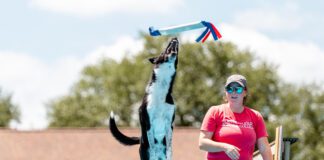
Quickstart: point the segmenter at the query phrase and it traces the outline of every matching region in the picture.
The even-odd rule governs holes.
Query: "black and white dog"
[[[110,130],[113,136],[121,143],[125,145],[131,145],[140,144],[140,154],[141,160],[172,160],[172,138],[173,124],[175,113],[175,105],[171,94],[176,72],[178,60],[178,47],[179,43],[177,39],[173,38],[168,45],[164,52],[157,57],[148,59],[154,64],[153,73],[150,81],[146,88],[146,92],[139,110],[139,114],[141,129],[141,137],[129,137],[120,132],[116,125],[113,112],[111,112],[110,119]]]

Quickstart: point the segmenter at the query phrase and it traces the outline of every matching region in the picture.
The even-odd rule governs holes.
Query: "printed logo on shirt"
[[[247,122],[249,121],[243,122],[238,122],[234,120],[229,119],[225,119],[222,121],[222,125],[223,127],[226,126],[236,126],[240,128],[246,128],[253,129],[253,122]]]

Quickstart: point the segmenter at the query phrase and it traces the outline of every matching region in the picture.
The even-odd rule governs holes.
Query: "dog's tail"
[[[127,145],[135,145],[140,143],[140,138],[138,137],[129,137],[120,132],[118,128],[117,127],[114,117],[114,113],[111,111],[110,115],[109,128],[111,133],[115,138],[118,141],[122,144]]]

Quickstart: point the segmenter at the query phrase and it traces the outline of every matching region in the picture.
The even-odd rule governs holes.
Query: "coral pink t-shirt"
[[[213,140],[218,142],[222,142],[234,145],[240,149],[240,156],[239,160],[252,160],[254,148],[256,143],[256,140],[262,137],[266,137],[268,136],[263,118],[261,114],[257,111],[245,106],[243,112],[239,113],[235,113],[230,109],[228,105],[224,104],[223,105],[215,106],[211,107],[206,114],[204,119],[202,123],[201,130],[203,131],[214,132],[212,139]],[[207,152],[207,160],[231,160],[223,151],[221,152]]]

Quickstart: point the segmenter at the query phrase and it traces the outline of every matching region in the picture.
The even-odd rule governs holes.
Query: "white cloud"
[[[324,69],[324,51],[314,44],[310,42],[296,42],[285,40],[284,39],[280,40],[271,39],[265,35],[253,30],[247,29],[240,27],[227,24],[222,24],[221,29],[223,36],[223,41],[230,41],[237,45],[241,49],[249,49],[255,53],[259,57],[269,62],[272,62],[279,65],[279,70],[278,68],[279,75],[289,82],[300,84],[303,83],[309,83],[313,82],[324,83],[324,74],[322,73]]]
[[[162,1],[152,0],[119,0],[115,1],[103,0],[30,0],[31,6],[50,11],[69,14],[85,17],[97,16],[98,15],[108,14],[114,12],[149,13],[167,13],[171,11],[184,4],[184,0],[166,0]]]
[[[36,129],[42,129],[47,127],[48,121],[46,118],[46,109],[45,104],[56,97],[61,96],[67,93],[74,82],[78,80],[80,75],[79,74],[83,67],[90,64],[94,64],[99,58],[108,57],[120,61],[124,55],[125,56],[136,53],[141,50],[143,46],[142,41],[123,36],[110,46],[102,46],[82,58],[78,57],[63,57],[56,61],[49,63],[44,62],[39,58],[30,56],[26,53],[21,53],[4,51],[0,51],[0,87],[6,92],[12,93],[12,101],[19,106],[22,114],[20,124],[12,123],[11,127],[23,130]]]
[[[55,97],[66,92],[69,88],[73,81],[77,79],[79,68],[80,70],[81,65],[77,60],[66,57],[63,59],[50,64],[43,62],[39,59],[29,56],[25,53],[5,52],[0,52],[0,85],[4,90],[13,94],[13,102],[19,106],[21,111],[21,119],[22,123],[11,127],[22,129],[39,129],[47,126],[45,104],[49,99],[51,97]]]
[[[93,64],[97,62],[97,60],[103,57],[106,57],[114,59],[117,61],[120,61],[125,56],[137,53],[141,50],[143,49],[143,44],[144,42],[140,40],[136,40],[128,36],[120,36],[120,38],[116,40],[117,41],[113,44],[109,46],[101,46],[99,47],[88,55],[85,63]]]
[[[299,6],[296,4],[291,2],[287,2],[278,8],[263,8],[251,9],[241,12],[238,13],[234,15],[234,24],[240,26],[253,29],[267,31],[288,31],[300,29],[304,21],[304,17],[300,14],[299,10]]]

